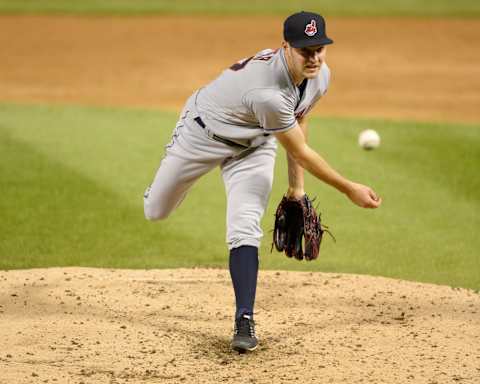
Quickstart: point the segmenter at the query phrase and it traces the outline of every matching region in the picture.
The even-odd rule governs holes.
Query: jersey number
[[[230,69],[234,71],[237,71],[242,69],[252,60],[267,61],[271,59],[276,52],[277,50],[256,56],[253,56],[236,63],[231,66]]]
[[[243,69],[248,63],[249,62],[253,59],[253,55],[252,57],[248,58],[234,64],[230,67],[231,70],[236,71]]]

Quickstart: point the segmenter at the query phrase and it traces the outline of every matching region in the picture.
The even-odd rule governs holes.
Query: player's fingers
[[[371,189],[368,190],[370,196],[373,200],[377,201],[379,198],[375,192]]]
[[[376,208],[380,206],[381,202],[382,201],[380,197],[376,195],[373,191],[369,190],[364,203],[363,207],[366,208]]]
[[[376,200],[371,199],[368,205],[368,208],[377,208],[381,205],[382,199],[379,197],[378,196]]]

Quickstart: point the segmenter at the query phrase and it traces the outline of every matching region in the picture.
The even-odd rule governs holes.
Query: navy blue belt
[[[207,132],[209,136],[210,137],[214,140],[220,142],[221,142],[227,145],[235,148],[239,148],[243,149],[250,148],[249,146],[238,143],[226,138],[217,135],[210,132]],[[194,118],[194,119],[197,123],[199,125],[205,130],[206,126],[202,119],[199,116]]]

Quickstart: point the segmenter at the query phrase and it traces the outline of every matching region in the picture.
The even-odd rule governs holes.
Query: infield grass
[[[80,1],[64,0],[0,0],[0,13],[59,13],[82,14],[117,14],[124,15],[157,13],[182,14],[186,13],[195,14],[247,14],[251,15],[260,14],[279,14],[284,15],[301,10],[316,11],[326,15],[351,16],[428,16],[432,17],[445,16],[480,17],[480,3],[476,0],[459,0],[455,1],[447,0],[367,0],[363,1],[347,0],[343,1],[331,0],[305,0],[292,2],[287,0],[264,0],[233,2],[218,0],[206,0],[202,1],[186,0],[169,1],[165,0],[84,0]]]
[[[224,242],[225,204],[224,190],[219,171],[213,171],[198,182],[179,209],[166,221],[151,224],[143,218],[143,192],[153,177],[176,120],[176,114],[154,111],[50,106],[24,106],[0,104],[0,173],[1,177],[0,264],[1,269],[60,266],[87,266],[133,268],[153,268],[206,266],[227,267],[227,250]],[[273,212],[287,185],[286,165],[283,150],[279,148],[275,181],[268,210],[263,221],[265,236],[262,246],[261,268],[273,269],[316,270],[380,275],[480,289],[480,239],[478,235],[480,199],[480,126],[406,123],[378,121],[313,118],[311,124],[311,145],[324,155],[332,165],[348,177],[373,186],[384,198],[383,206],[377,210],[363,210],[353,205],[341,194],[307,175],[307,191],[316,197],[325,222],[330,226],[337,239],[336,245],[327,237],[322,245],[320,260],[313,262],[297,262],[270,250]],[[383,142],[379,150],[368,152],[357,148],[356,135],[367,126],[380,132]]]

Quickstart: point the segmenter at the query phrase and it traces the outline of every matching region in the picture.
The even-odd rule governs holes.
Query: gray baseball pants
[[[166,152],[153,181],[144,196],[144,209],[145,217],[150,220],[159,220],[167,218],[174,209],[179,206],[196,180],[217,166],[220,166],[227,196],[227,224],[226,239],[229,250],[246,245],[259,247],[262,235],[260,222],[267,205],[272,186],[274,165],[276,153],[276,140],[271,136],[253,152],[244,157],[240,155],[243,150],[226,145],[209,137],[207,128],[202,128],[194,119],[197,115],[193,95],[187,102],[173,133],[171,142],[166,146]]]

